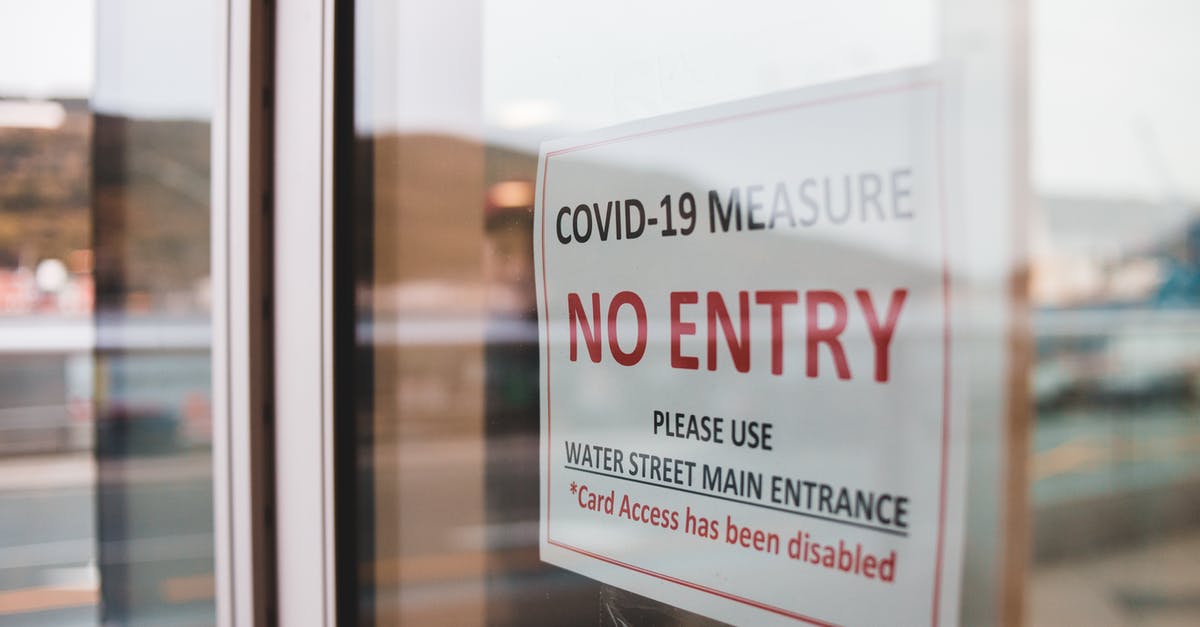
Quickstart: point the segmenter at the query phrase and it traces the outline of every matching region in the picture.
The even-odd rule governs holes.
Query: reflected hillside
[[[99,543],[101,619],[104,623],[210,622],[213,612],[213,537],[212,428],[209,299],[210,225],[210,125],[200,120],[128,118],[97,113],[94,118],[92,181],[92,224],[96,294],[94,369],[95,451],[98,478],[95,518]],[[166,540],[152,549],[140,548],[161,538]]]
[[[40,101],[0,100],[0,105],[10,110],[7,121],[0,120],[0,237],[0,316],[51,313],[85,315],[92,310],[92,296],[89,209],[92,118],[84,100]]]
[[[61,107],[62,116],[57,125],[38,127],[0,126],[0,170],[4,175],[0,180],[0,266],[12,268],[22,263],[31,264],[46,258],[66,259],[72,251],[87,247],[90,238],[88,222],[91,130],[91,116],[85,101],[71,100],[42,104]]]
[[[88,313],[92,307],[93,240],[108,247],[106,285],[121,292],[120,300],[141,310],[203,311],[209,260],[209,124],[200,121],[123,119],[92,115],[85,101],[66,100],[47,103],[61,107],[63,115],[58,123],[35,127],[0,126],[0,257],[0,314],[25,314],[39,312]],[[35,278],[40,264],[49,261],[66,271],[61,282],[39,284]],[[89,212],[94,204],[97,215],[95,233]]]
[[[206,121],[130,119],[97,115],[95,138],[94,200],[97,265],[97,303],[130,313],[142,311],[207,312],[207,279],[209,272],[209,225],[210,127]]]

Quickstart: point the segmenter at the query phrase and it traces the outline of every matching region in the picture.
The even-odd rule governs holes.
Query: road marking
[[[82,585],[80,586],[52,586],[0,591],[0,615],[9,615],[95,605],[99,598],[98,588],[93,585]]]
[[[160,592],[162,598],[171,603],[182,603],[196,601],[210,600],[214,598],[215,592],[214,576],[210,574],[193,576],[168,578],[161,583]]]

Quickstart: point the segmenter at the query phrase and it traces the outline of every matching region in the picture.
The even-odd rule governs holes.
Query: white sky
[[[933,0],[840,0],[836,2],[749,0],[673,0],[648,3],[635,0],[612,0],[602,3],[547,2],[540,0],[500,0],[484,3],[484,110],[492,123],[502,123],[520,110],[522,103],[544,102],[569,127],[593,127],[834,80],[932,62],[937,56],[936,12]]]
[[[215,3],[211,0],[0,0],[0,96],[45,97],[90,97],[94,108],[103,112],[155,117],[208,118],[215,88]],[[98,43],[106,52],[98,61],[95,53]]]
[[[0,95],[85,97],[90,95],[94,72],[93,61],[95,42],[95,0],[0,0]]]
[[[462,26],[473,17],[472,0],[458,0],[411,7],[373,23],[375,50],[400,60],[373,69],[425,87],[394,97],[388,114],[376,117],[383,125],[477,131],[481,120],[491,127],[577,130],[798,86],[932,61],[937,53],[935,0],[765,1],[698,0],[649,3],[623,0],[595,3],[525,0],[484,1],[478,27]],[[1043,193],[1125,196],[1156,200],[1200,200],[1200,58],[1200,3],[1193,0],[1035,0],[1032,4],[1032,158],[1035,186]],[[36,97],[89,95],[99,110],[160,117],[206,117],[215,84],[213,0],[101,0],[100,24],[96,24],[95,0],[0,0],[0,95]],[[94,61],[97,35],[106,51],[98,68]],[[430,19],[442,21],[438,28],[421,28]]]
[[[1176,198],[1200,201],[1200,42],[1200,3],[1193,0],[1043,0],[1034,3],[1032,18],[1034,45],[1032,52],[1032,153],[1035,185],[1044,190],[1066,193],[1125,195],[1161,202]]]

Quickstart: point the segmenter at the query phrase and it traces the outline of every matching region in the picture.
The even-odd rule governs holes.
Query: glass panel
[[[339,363],[340,397],[352,399],[357,415],[355,535],[359,562],[344,569],[361,579],[354,591],[365,622],[464,625],[703,625],[711,620],[542,563],[538,559],[539,362],[533,264],[532,212],[539,143],[546,139],[666,113],[930,62],[937,54],[936,14],[932,2],[858,2],[824,6],[820,11],[785,3],[608,3],[592,6],[547,2],[467,2],[444,5],[358,1],[355,18],[354,127],[359,144],[354,156],[354,183],[335,215],[353,236],[353,251],[340,259],[356,281],[357,353]],[[877,21],[857,19],[865,11],[887,16]]]
[[[1200,56],[1200,45],[1184,25],[1200,20],[1200,6],[1183,2],[1138,3],[1113,0],[1097,3],[1039,1],[1032,4],[1032,73],[1033,171],[1036,199],[1031,227],[1033,324],[1037,349],[1032,381],[1038,420],[1033,444],[1032,485],[1034,571],[1031,580],[1031,619],[1040,624],[1193,624],[1200,620],[1200,416],[1197,410],[1197,357],[1200,353],[1200,177],[1200,128],[1193,113],[1200,105],[1200,87],[1193,71]]]
[[[96,624],[98,615],[92,397],[92,250],[90,229],[92,120],[88,105],[93,82],[95,16],[91,1],[39,3],[0,2],[0,102],[0,623],[7,625]]]
[[[531,225],[538,147],[544,140],[642,118],[939,60],[936,4],[853,2],[819,7],[781,3],[607,3],[591,7],[545,2],[462,2],[443,6],[357,1],[353,87],[356,183],[336,214],[356,249],[339,263],[355,280],[357,344],[338,395],[354,399],[356,451],[356,594],[367,623],[701,625],[706,619],[541,563],[537,553],[539,388]],[[1029,493],[1031,545],[1001,549],[1031,554],[1026,618],[1034,624],[1192,624],[1200,620],[1200,455],[1197,404],[1200,267],[1200,128],[1194,121],[1200,98],[1195,72],[1200,45],[1190,31],[1200,16],[1188,2],[1055,2],[1030,0],[1030,155],[1033,202],[1023,239],[1030,251],[1030,322],[1036,351],[1027,371],[1032,397],[1008,400],[1034,407]],[[984,541],[985,530],[967,528],[967,542]],[[964,595],[995,595],[997,590],[967,588]]]
[[[209,121],[212,105],[215,16],[211,2],[57,0],[43,3],[0,2],[0,128],[0,620],[4,625],[203,624],[214,621],[207,280],[209,239]]]
[[[214,621],[210,379],[209,256],[210,123],[216,74],[215,60],[216,4],[208,0],[162,3],[145,0],[100,2],[97,18],[97,59],[94,97],[93,231],[96,263],[96,452],[98,472],[97,527],[103,620],[121,623],[194,624]]]

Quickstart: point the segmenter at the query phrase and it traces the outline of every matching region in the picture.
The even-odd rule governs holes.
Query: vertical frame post
[[[1032,366],[1032,340],[1029,322],[1027,233],[1030,203],[1029,62],[1029,0],[964,0],[940,3],[942,61],[956,79],[948,100],[961,130],[961,142],[954,148],[961,173],[952,196],[963,213],[961,250],[967,250],[964,279],[972,284],[971,297],[962,305],[969,323],[966,352],[955,355],[956,361],[969,364],[971,397],[964,400],[969,418],[966,529],[962,587],[961,625],[1014,625],[1023,623],[1030,543],[1028,462],[1032,422],[1029,380]]]
[[[333,326],[332,315],[333,50],[334,4],[331,0],[297,0],[276,6],[275,41],[275,91],[276,97],[274,150],[275,212],[274,225],[274,319],[276,478],[276,524],[279,620],[280,624],[335,625],[337,616],[334,569]]]
[[[271,347],[271,258],[271,183],[270,179],[272,118],[270,39],[272,15],[269,3],[262,0],[225,0],[217,3],[218,79],[212,126],[212,216],[211,220],[213,452],[215,556],[215,587],[218,625],[268,625],[274,621],[273,463]]]

